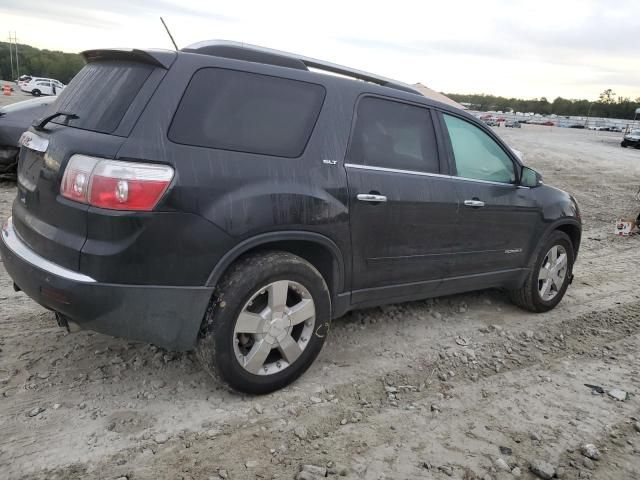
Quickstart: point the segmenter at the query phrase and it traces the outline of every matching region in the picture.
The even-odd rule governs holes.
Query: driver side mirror
[[[520,182],[522,186],[534,188],[539,186],[543,184],[542,178],[540,174],[534,170],[528,167],[524,166],[523,165],[521,173]]]

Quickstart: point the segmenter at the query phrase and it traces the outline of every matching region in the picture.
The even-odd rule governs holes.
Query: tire
[[[41,91],[37,89],[33,89],[35,90],[31,90],[33,91],[31,92],[33,96],[38,97],[41,95]]]
[[[329,290],[322,275],[306,260],[286,252],[273,251],[247,255],[232,265],[216,289],[202,325],[197,348],[197,355],[205,370],[222,383],[238,391],[253,394],[265,394],[279,389],[291,383],[304,373],[313,362],[322,348],[329,330],[331,317],[331,303]],[[293,318],[294,309],[298,309],[298,319]],[[287,298],[286,302],[278,302],[276,297]],[[260,354],[266,351],[268,355],[262,361]],[[289,357],[284,356],[286,351],[291,352]],[[286,322],[299,322],[292,326]],[[278,315],[283,309],[286,315]],[[272,315],[271,306],[277,314]]]
[[[17,171],[17,156],[14,161],[9,162],[5,163],[0,163],[0,174],[4,175],[5,174],[9,174],[18,172]]]
[[[624,139],[621,143],[621,147],[625,148],[627,147],[627,143]]]
[[[545,312],[554,308],[562,299],[572,279],[572,272],[575,256],[571,240],[566,234],[560,231],[554,231],[540,244],[529,267],[529,272],[523,287],[509,291],[512,302],[524,309],[534,312]],[[557,252],[565,251],[566,257],[566,265],[560,287],[553,282],[547,291],[547,295],[555,293],[552,298],[544,298],[540,290],[541,284],[544,289],[544,280],[540,280],[540,273],[545,261],[548,261],[552,248],[557,248]]]

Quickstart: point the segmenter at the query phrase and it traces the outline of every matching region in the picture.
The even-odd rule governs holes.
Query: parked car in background
[[[640,148],[640,129],[634,129],[624,136],[620,146],[624,147],[629,147]]]
[[[548,120],[547,121],[541,122],[540,125],[547,126],[553,126],[556,124],[552,121]]]
[[[521,126],[520,122],[511,120],[512,121],[506,121],[504,126],[508,128],[521,128]]]
[[[484,120],[485,124],[489,126],[493,126],[500,127],[500,123],[497,120],[493,119],[486,119],[488,120]]]
[[[14,173],[18,162],[19,140],[22,133],[28,130],[34,120],[42,116],[49,105],[56,100],[52,97],[40,97],[8,105],[0,108],[0,174]]]
[[[618,126],[611,126],[610,128],[609,126],[609,131],[614,132],[621,133],[623,131],[622,127]]]
[[[16,200],[0,236],[2,263],[18,289],[56,313],[60,325],[94,330],[177,350],[195,350],[206,371],[235,389],[255,394],[271,392],[294,381],[314,362],[330,332],[330,322],[351,310],[493,287],[507,288],[515,304],[534,312],[550,311],[560,302],[570,284],[581,237],[581,217],[576,201],[567,193],[545,184],[490,128],[463,110],[429,99],[409,85],[369,73],[302,56],[234,42],[206,41],[176,51],[112,49],[83,52],[87,63],[41,121],[22,135]],[[128,80],[113,82],[115,75]]]
[[[17,84],[19,88],[21,88],[32,80],[33,77],[30,75],[22,75],[16,80],[16,84]]]
[[[59,95],[66,86],[57,80],[46,78],[32,78],[32,79],[20,87],[23,92],[30,93],[35,96],[46,95]]]

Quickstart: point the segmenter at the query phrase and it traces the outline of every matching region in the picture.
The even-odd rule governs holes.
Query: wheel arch
[[[568,217],[557,220],[547,225],[543,232],[537,240],[538,243],[534,245],[531,251],[530,257],[528,261],[528,265],[535,261],[538,251],[538,247],[547,240],[552,233],[556,231],[560,231],[566,234],[570,238],[574,252],[574,261],[577,256],[581,240],[581,223],[576,219]]]
[[[206,286],[215,286],[230,266],[241,257],[247,254],[261,251],[276,250],[286,251],[305,259],[315,267],[325,279],[333,300],[339,294],[345,291],[345,269],[343,256],[339,248],[332,240],[325,236],[314,232],[298,231],[280,231],[262,234],[246,239],[235,246],[222,257],[215,266],[207,281]]]
[[[576,221],[572,221],[570,222],[562,222],[555,225],[548,233],[549,234],[554,231],[560,231],[568,235],[572,243],[573,248],[574,252],[574,259],[577,258],[579,247],[580,249],[581,237],[581,228],[580,224]]]

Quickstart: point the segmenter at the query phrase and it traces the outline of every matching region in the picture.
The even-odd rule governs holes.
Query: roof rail
[[[421,92],[410,85],[378,75],[301,55],[239,42],[223,40],[208,40],[195,43],[182,49],[185,52],[219,56],[230,58],[282,66],[299,69],[306,69],[313,68],[396,89],[423,96]]]

